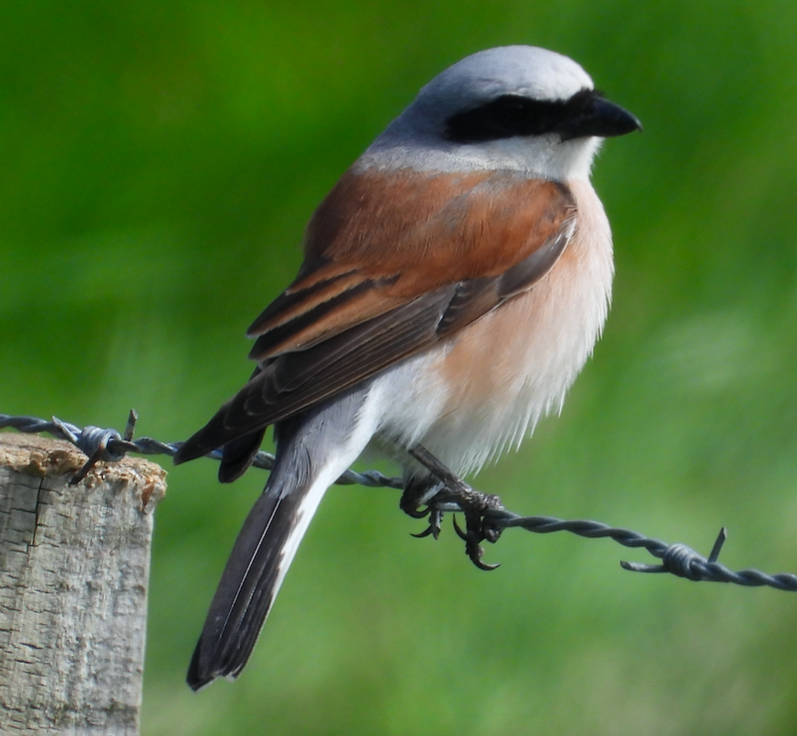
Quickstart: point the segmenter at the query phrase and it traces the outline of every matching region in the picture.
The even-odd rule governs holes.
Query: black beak
[[[561,122],[557,127],[563,141],[592,136],[604,138],[624,135],[642,129],[640,121],[628,111],[594,93],[587,103],[581,106],[577,113]]]

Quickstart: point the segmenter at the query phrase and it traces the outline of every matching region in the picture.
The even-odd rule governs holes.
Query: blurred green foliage
[[[556,3],[482,2],[233,2],[31,2],[0,8],[0,381],[3,411],[121,427],[131,405],[141,412],[139,432],[168,440],[185,438],[247,377],[245,327],[295,274],[303,225],[319,200],[353,159],[434,74],[468,53],[494,45],[529,43],[556,49],[579,60],[608,95],[641,117],[645,133],[607,142],[593,177],[613,222],[617,255],[615,303],[607,331],[559,419],[546,420],[522,451],[482,474],[477,483],[518,512],[594,518],[707,550],[721,523],[731,527],[724,562],[774,571],[797,569],[797,389],[797,246],[797,5],[775,0],[718,3],[561,0]],[[797,728],[797,650],[794,596],[624,573],[618,558],[646,559],[605,542],[508,532],[486,558],[505,565],[488,575],[470,566],[448,528],[438,543],[408,537],[420,526],[398,512],[396,492],[343,487],[329,494],[302,548],[254,656],[242,678],[193,695],[183,683],[184,671],[233,536],[265,478],[255,471],[232,487],[218,487],[210,461],[171,470],[169,494],[157,512],[143,734],[573,734],[793,734]]]

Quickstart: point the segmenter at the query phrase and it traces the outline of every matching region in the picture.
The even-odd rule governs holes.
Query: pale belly
[[[381,406],[380,434],[402,444],[418,441],[458,474],[473,473],[530,434],[539,419],[547,413],[560,411],[566,393],[586,362],[604,325],[610,299],[613,270],[610,234],[603,209],[588,184],[586,192],[573,187],[581,202],[578,230],[551,272],[530,291],[513,298],[464,329],[449,343],[403,363],[375,379],[372,389]]]

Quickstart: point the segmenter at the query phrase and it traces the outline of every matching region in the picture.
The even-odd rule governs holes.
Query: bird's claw
[[[434,506],[432,499],[437,496],[442,487],[439,483],[432,484],[412,481],[406,485],[399,504],[402,511],[411,517],[417,519],[423,519],[428,517],[429,521],[427,528],[421,532],[410,536],[418,538],[423,538],[431,535],[435,539],[439,538],[442,522],[443,512]]]
[[[429,506],[422,513],[410,514],[416,518],[422,518],[425,516],[429,516],[429,523],[426,529],[419,533],[410,535],[416,538],[423,538],[431,535],[436,541],[439,537],[442,526],[443,512],[433,507]]]
[[[456,516],[453,516],[453,525],[456,533],[462,540],[467,542],[469,538],[466,532],[462,530],[457,521]]]
[[[456,533],[465,543],[467,557],[481,570],[494,570],[499,564],[487,564],[482,561],[484,551],[480,542],[495,543],[501,535],[501,529],[489,520],[488,511],[501,508],[499,496],[477,492],[452,474],[451,483],[441,482],[433,485],[413,483],[408,484],[400,501],[400,508],[412,518],[428,518],[428,526],[421,532],[411,535],[417,538],[432,537],[437,540],[441,532],[444,510],[450,510],[453,503],[461,509],[465,517],[465,531],[461,528],[453,516],[453,522]]]
[[[467,498],[460,501],[465,517],[466,527],[463,531],[454,517],[454,525],[456,533],[465,543],[467,556],[477,568],[487,571],[493,570],[500,566],[500,563],[492,564],[484,563],[482,559],[484,552],[481,542],[495,543],[499,538],[502,530],[490,522],[486,512],[501,507],[499,496],[479,493],[471,490]]]
[[[411,517],[417,519],[421,519],[425,518],[430,515],[430,511],[431,511],[429,507],[419,507],[407,506],[402,502],[401,507],[402,511]],[[403,496],[402,499],[403,502]]]

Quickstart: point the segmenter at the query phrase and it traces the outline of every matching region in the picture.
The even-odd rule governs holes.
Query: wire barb
[[[670,545],[666,548],[662,557],[662,564],[656,565],[642,563],[620,562],[623,568],[630,571],[648,573],[669,573],[695,581],[714,580],[711,576],[707,574],[705,566],[716,562],[727,538],[727,529],[722,527],[707,559],[686,545],[678,543]],[[718,582],[727,582],[722,579]]]
[[[478,511],[481,537],[474,543],[477,548],[480,541],[495,541],[504,529],[517,527],[533,533],[542,534],[565,531],[590,539],[608,538],[628,548],[642,548],[660,560],[660,564],[621,562],[622,568],[633,572],[668,573],[691,580],[729,583],[749,587],[767,586],[779,590],[797,592],[797,575],[790,573],[767,574],[754,569],[732,571],[717,561],[727,537],[727,529],[722,528],[708,557],[704,557],[686,545],[666,543],[631,530],[613,527],[593,520],[567,520],[546,516],[523,517],[504,508],[495,496],[480,493],[461,481],[423,448],[415,445],[409,452],[439,479],[443,490],[425,503],[430,511],[441,517],[443,513],[460,511],[466,514],[466,530],[461,532],[467,544],[473,544],[477,536],[468,537],[468,512]],[[44,432],[75,445],[88,456],[88,460],[71,482],[78,483],[88,474],[97,462],[116,462],[129,452],[145,455],[174,455],[183,443],[164,443],[148,437],[133,439],[138,414],[131,410],[124,434],[120,435],[116,430],[89,426],[81,428],[53,417],[50,421],[34,417],[0,414],[0,429],[10,428],[27,433]],[[360,473],[349,470],[338,479],[337,484],[404,489],[402,478],[388,477],[376,471]],[[252,465],[269,471],[274,465],[274,455],[260,451]],[[206,457],[221,460],[221,452],[217,450]],[[468,554],[477,554],[475,548],[469,547]]]

